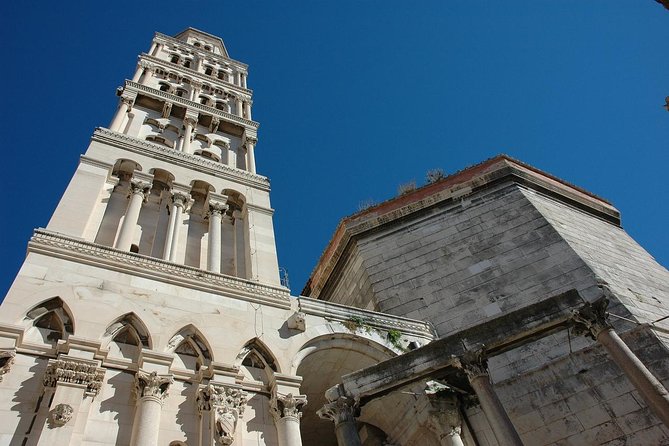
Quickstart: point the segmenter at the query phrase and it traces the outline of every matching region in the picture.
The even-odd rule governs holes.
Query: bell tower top
[[[185,30],[175,35],[174,38],[181,41],[198,48],[204,49],[205,51],[209,51],[216,55],[220,55],[229,59],[229,55],[222,39],[221,38],[199,30],[190,27]]]

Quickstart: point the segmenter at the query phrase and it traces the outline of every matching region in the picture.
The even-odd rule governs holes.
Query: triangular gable
[[[218,37],[208,33],[190,27],[185,30],[175,35],[173,38],[195,46],[200,46],[203,50],[209,44],[213,49],[212,53],[228,58],[230,57],[222,39]]]

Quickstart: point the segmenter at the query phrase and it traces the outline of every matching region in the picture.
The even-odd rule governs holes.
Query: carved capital
[[[460,361],[462,368],[470,380],[477,377],[489,375],[487,363],[487,359],[485,355],[485,346],[478,347],[480,348],[467,351],[460,359]]]
[[[301,410],[307,403],[307,397],[304,395],[297,395],[295,396],[291,393],[283,396],[274,394],[270,400],[271,412],[276,420],[286,417],[300,420],[302,414]]]
[[[149,373],[141,370],[139,370],[135,377],[135,394],[138,399],[146,397],[158,397],[162,403],[167,396],[169,388],[173,381],[172,375],[160,375],[154,371]]]
[[[318,416],[323,419],[328,419],[334,422],[336,426],[344,422],[351,422],[355,421],[355,417],[359,415],[359,402],[352,398],[345,396],[341,396],[335,400],[325,404],[322,408],[317,411]]]
[[[587,303],[579,310],[575,310],[572,317],[575,323],[574,330],[576,334],[584,335],[596,340],[597,336],[603,331],[612,328],[608,318],[607,308],[609,303],[609,299],[603,298],[593,303]]]
[[[188,125],[192,127],[194,127],[195,126],[197,122],[197,118],[190,116],[185,116],[183,120],[185,126]]]
[[[54,426],[59,427],[64,425],[72,419],[74,412],[74,410],[72,406],[68,404],[57,404],[51,412],[50,417],[51,422]]]
[[[121,97],[120,102],[126,106],[126,112],[130,112],[134,103],[134,101],[132,98],[126,97]]]
[[[183,192],[178,191],[174,191],[172,194],[172,204],[178,207],[184,208],[191,198],[190,194]]]
[[[245,144],[250,144],[255,146],[257,143],[257,138],[253,137],[246,137],[245,140]]]
[[[150,192],[151,187],[151,183],[142,180],[132,179],[130,185],[130,195],[140,195],[144,201],[148,196]]]
[[[141,60],[139,63],[140,67],[143,69],[153,70],[156,66],[152,63],[149,62],[145,60]]]
[[[96,363],[66,359],[56,359],[54,360],[49,360],[43,381],[44,387],[55,387],[60,382],[78,384],[86,386],[86,392],[94,396],[98,394],[102,384],[105,372],[105,369],[98,367]]]
[[[239,419],[243,415],[246,404],[248,398],[248,394],[237,387],[221,385],[222,384],[210,384],[200,390],[197,397],[198,408],[200,412],[205,411],[212,411],[215,429],[215,436],[216,444],[229,445],[233,443],[236,427]]]
[[[216,200],[209,200],[208,205],[209,203],[209,208],[208,215],[210,216],[217,215],[219,216],[223,214],[228,208],[227,204],[223,202]]]
[[[0,383],[3,379],[3,375],[7,374],[10,370],[15,360],[16,352],[9,350],[0,351]]]

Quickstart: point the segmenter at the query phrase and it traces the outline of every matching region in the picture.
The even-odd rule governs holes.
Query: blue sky
[[[3,174],[2,262],[0,293],[8,288],[22,262],[32,229],[47,223],[95,127],[108,125],[118,101],[113,92],[134,70],[137,53],[148,50],[154,30],[173,35],[190,25],[222,37],[232,57],[250,65],[249,85],[254,91],[254,119],[261,123],[256,154],[259,173],[270,176],[280,265],[287,269],[293,293],[298,294],[341,218],[357,211],[360,202],[385,200],[396,194],[398,185],[413,180],[422,185],[427,169],[440,168],[449,173],[504,152],[610,200],[622,212],[624,228],[663,265],[669,265],[668,203],[669,113],[661,107],[669,91],[669,12],[652,0],[427,1],[413,2],[358,0],[286,2],[181,0],[134,2],[6,2],[2,15],[3,67],[0,73],[5,103],[0,126],[5,167]]]

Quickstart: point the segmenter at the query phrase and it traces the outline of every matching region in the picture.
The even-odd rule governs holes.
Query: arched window
[[[211,75],[213,72],[213,67],[209,66],[205,66],[205,71],[203,72],[207,75]]]
[[[210,349],[204,338],[194,326],[190,325],[183,328],[176,334],[171,339],[168,344],[168,351],[173,352],[175,357],[171,367],[196,372],[204,365],[209,365],[212,360]]]
[[[172,55],[170,61],[173,63],[178,64],[179,62],[179,56],[177,55]]]
[[[165,92],[169,92],[171,89],[171,87],[169,83],[165,82],[160,82],[159,85],[159,90]]]
[[[151,348],[150,335],[147,328],[134,313],[128,313],[109,325],[105,331],[103,338],[109,340],[108,348],[111,356],[116,356],[128,359],[136,359],[142,348]]]
[[[188,92],[184,88],[178,87],[177,87],[175,94],[180,97],[186,97],[188,96]]]
[[[254,338],[245,344],[237,357],[237,364],[241,359],[241,365],[240,369],[246,378],[267,383],[268,383],[272,374],[279,371],[276,360],[267,347],[260,339]]]
[[[224,81],[228,81],[228,76],[226,72],[224,71],[219,71],[218,74],[218,78]]]
[[[212,50],[212,47],[208,45],[207,44],[204,48],[205,50],[210,51]]]
[[[191,66],[191,60],[189,59],[185,59],[184,63],[183,64],[184,67],[186,68],[190,68]]]
[[[74,333],[73,322],[73,318],[65,306],[63,301],[59,297],[55,297],[36,306],[27,313],[24,319],[24,323],[30,326],[27,332],[28,338],[48,344],[54,344],[61,339],[65,339],[70,335]]]
[[[194,42],[193,46],[194,44],[194,46],[199,48],[200,46],[201,48],[201,44],[198,42]]]

